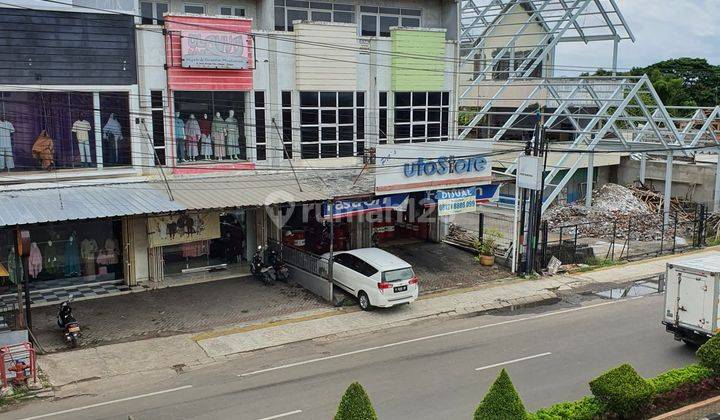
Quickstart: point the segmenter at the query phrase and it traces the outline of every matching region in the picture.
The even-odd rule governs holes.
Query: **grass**
[[[598,269],[621,265],[625,263],[624,261],[618,261],[610,259],[605,259],[593,258],[588,261],[588,267],[582,267],[577,270],[579,272],[586,272]]]

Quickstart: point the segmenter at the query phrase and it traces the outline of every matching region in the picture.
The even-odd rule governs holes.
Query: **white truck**
[[[676,340],[681,340],[688,344],[702,344],[719,331],[718,320],[718,304],[720,292],[720,252],[712,256],[691,259],[667,264],[665,279],[666,284],[664,313],[662,322],[665,326],[667,332],[673,333]]]

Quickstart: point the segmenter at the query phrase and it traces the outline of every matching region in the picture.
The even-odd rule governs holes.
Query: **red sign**
[[[214,31],[188,31],[182,30],[181,37],[182,67],[189,68],[234,69],[247,69],[251,67],[250,63],[251,37],[247,35],[228,32]]]

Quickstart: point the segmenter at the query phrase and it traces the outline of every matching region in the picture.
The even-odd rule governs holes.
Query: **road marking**
[[[115,400],[69,409],[20,419],[21,420],[31,420],[38,419],[70,413],[108,405],[123,402],[169,393],[192,388],[192,385],[186,385],[180,387],[169,389],[133,396]]]
[[[295,410],[288,412],[279,414],[268,417],[265,417],[257,420],[271,420],[280,418],[288,416],[302,413],[302,410]]]
[[[542,357],[548,356],[552,354],[551,352],[547,352],[543,353],[534,355],[503,362],[490,365],[481,367],[475,369],[475,371],[480,371],[510,364],[524,361]]]
[[[344,353],[296,362],[250,372],[239,374],[237,376],[242,377],[246,377],[278,370],[284,369],[335,359],[359,354],[403,345],[413,343],[435,339],[479,330],[488,328],[529,321],[546,317],[565,314],[585,310],[592,309],[630,300],[635,300],[634,299],[626,299],[614,300],[596,304],[574,308],[566,309],[557,311],[504,321],[492,324],[483,325],[445,332],[417,338],[405,340],[378,346],[365,348]]]

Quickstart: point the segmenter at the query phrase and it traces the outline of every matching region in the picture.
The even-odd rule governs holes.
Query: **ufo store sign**
[[[215,31],[181,31],[181,44],[182,66],[183,68],[230,69],[241,70],[250,68],[251,37],[245,34]]]
[[[490,148],[469,141],[449,141],[442,142],[390,145],[379,145],[376,152],[375,191],[379,195],[407,192],[424,191],[485,185],[491,183],[491,163],[487,157]]]

